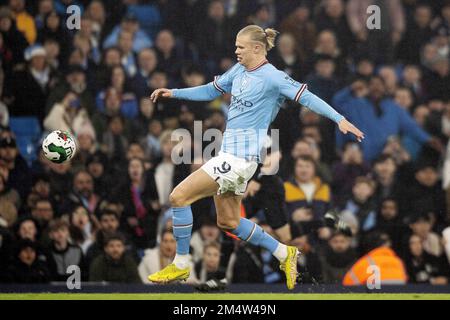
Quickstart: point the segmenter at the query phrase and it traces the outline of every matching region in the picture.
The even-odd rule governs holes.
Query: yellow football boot
[[[148,276],[148,280],[152,282],[157,283],[166,284],[175,281],[187,280],[190,274],[190,272],[189,268],[184,269],[180,269],[176,267],[177,266],[173,263],[160,270],[160,271]]]
[[[298,255],[300,254],[296,247],[291,246],[287,246],[287,250],[288,252],[287,257],[285,261],[280,263],[280,269],[285,272],[286,278],[287,289],[292,290],[294,289],[297,282],[298,271],[297,270],[297,265]]]

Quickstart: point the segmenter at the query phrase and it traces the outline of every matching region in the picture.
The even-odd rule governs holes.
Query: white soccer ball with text
[[[46,158],[51,161],[58,164],[66,162],[72,159],[76,152],[77,147],[76,144],[75,139],[72,134],[66,131],[56,130],[47,135],[42,144],[43,151]]]

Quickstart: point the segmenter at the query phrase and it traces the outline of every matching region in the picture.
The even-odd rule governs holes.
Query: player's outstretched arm
[[[364,134],[355,126],[347,120],[339,113],[327,103],[306,89],[300,97],[299,102],[303,105],[307,107],[311,110],[332,120],[338,125],[340,131],[344,134],[350,133],[354,134],[356,138],[360,143],[364,138]]]
[[[160,88],[153,91],[150,97],[151,100],[154,104],[158,99],[159,97],[168,98],[172,98],[172,90],[165,88]]]
[[[344,118],[338,123],[339,130],[344,134],[351,133],[354,135],[355,135],[356,139],[360,142],[364,139],[364,134],[356,127],[351,123]]]
[[[216,89],[212,83],[207,84],[190,88],[178,89],[173,89],[161,88],[157,89],[152,93],[150,97],[153,102],[156,102],[159,97],[168,98],[172,98],[185,100],[200,101],[210,101],[216,98],[222,94]]]

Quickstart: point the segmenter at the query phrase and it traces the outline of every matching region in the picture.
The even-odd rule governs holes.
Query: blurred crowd
[[[256,221],[273,234],[261,199],[280,194],[279,214],[286,214],[291,232],[290,241],[303,253],[299,262],[302,283],[339,283],[358,258],[378,247],[388,247],[402,260],[411,283],[447,284],[450,276],[450,4],[447,0],[422,1],[418,0],[147,0],[0,0],[0,283],[42,283],[67,280],[67,266],[78,265],[84,281],[105,282],[147,283],[147,276],[171,263],[177,247],[171,229],[169,194],[175,186],[202,164],[173,164],[170,154],[177,143],[171,140],[171,132],[179,127],[194,132],[194,120],[202,121],[201,128],[224,130],[230,95],[226,94],[209,103],[161,99],[154,104],[147,98],[155,88],[193,87],[207,83],[234,65],[235,34],[248,23],[279,30],[276,47],[269,52],[268,61],[295,79],[308,85],[308,89],[326,101],[366,134],[362,144],[338,132],[332,122],[290,101],[284,104],[271,128],[279,130],[281,161],[277,176],[283,181],[268,188],[260,178],[250,181],[240,213]],[[233,283],[283,283],[283,275],[271,253],[230,237],[218,229],[212,198],[193,203],[194,231],[191,243],[192,269],[189,283],[226,278]],[[39,146],[47,132],[59,129],[71,131],[77,139],[78,150],[71,162],[56,164],[44,159]],[[9,126],[10,119],[30,116],[38,121],[41,140],[36,142],[34,158],[19,148],[19,137]],[[354,231],[352,235],[335,232],[320,222],[328,211],[334,211]],[[381,30],[367,28],[367,6],[379,5]],[[77,4],[81,13],[79,28],[70,28],[73,17],[67,8]]]

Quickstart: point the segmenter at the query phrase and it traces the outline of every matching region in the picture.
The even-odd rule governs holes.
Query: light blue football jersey
[[[307,90],[307,85],[297,82],[284,72],[277,69],[266,60],[248,71],[243,65],[237,63],[221,76],[215,77],[213,82],[203,86],[185,89],[173,89],[173,97],[190,100],[211,100],[222,94],[231,93],[231,101],[227,116],[227,123],[222,142],[221,151],[232,154],[237,157],[261,162],[261,155],[267,136],[269,126],[276,117],[283,102],[288,99],[298,102],[316,112],[338,122],[344,117],[322,100]]]

